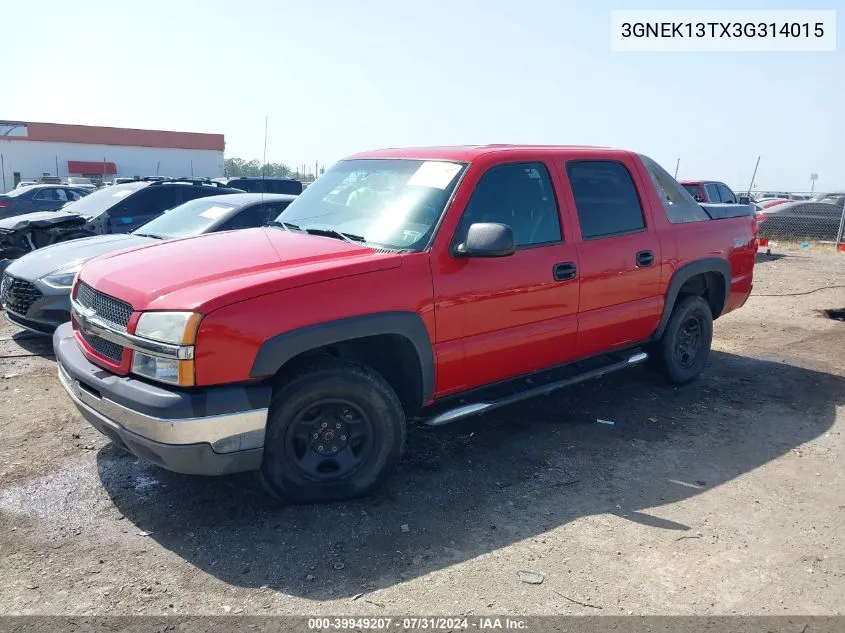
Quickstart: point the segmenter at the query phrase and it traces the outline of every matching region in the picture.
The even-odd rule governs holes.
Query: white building
[[[109,181],[116,177],[152,176],[183,177],[219,177],[224,175],[224,138],[222,134],[192,133],[0,120],[0,193],[13,189],[19,181],[36,180],[44,176],[57,176],[64,181],[70,176],[88,177],[92,179]]]

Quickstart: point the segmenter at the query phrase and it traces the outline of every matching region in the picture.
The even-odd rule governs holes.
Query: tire
[[[364,365],[339,359],[318,361],[276,387],[270,405],[262,464],[257,474],[266,491],[281,501],[292,503],[314,503],[346,500],[367,495],[379,488],[397,465],[403,452],[406,432],[405,415],[398,396],[382,376]]]
[[[712,342],[713,324],[712,312],[707,301],[700,296],[692,296],[683,299],[676,304],[663,335],[653,348],[653,365],[661,371],[672,384],[680,385],[688,383],[697,377],[703,370],[707,362]]]

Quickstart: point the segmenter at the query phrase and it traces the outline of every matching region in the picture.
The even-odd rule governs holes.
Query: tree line
[[[236,177],[249,176],[258,177],[262,176],[269,177],[294,178],[306,181],[313,181],[316,177],[314,173],[315,165],[309,168],[303,165],[294,169],[283,163],[266,163],[262,164],[256,158],[248,161],[240,158],[226,158],[224,162],[225,176],[230,177]]]

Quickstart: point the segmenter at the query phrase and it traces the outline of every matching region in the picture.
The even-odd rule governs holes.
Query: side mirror
[[[515,251],[515,243],[512,228],[502,223],[474,223],[469,226],[465,242],[456,246],[455,255],[462,257],[503,257],[512,255]]]
[[[750,198],[747,196],[740,196],[739,199],[739,204],[750,204]]]

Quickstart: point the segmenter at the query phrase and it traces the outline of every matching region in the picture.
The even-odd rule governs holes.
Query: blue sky
[[[96,2],[52,0],[36,18],[5,23],[1,41],[6,82],[0,100],[0,118],[224,133],[227,156],[261,159],[265,113],[269,117],[268,160],[297,164],[330,163],[356,151],[387,146],[481,143],[527,143],[611,145],[647,153],[673,174],[677,158],[681,158],[679,178],[720,178],[736,188],[747,188],[757,155],[763,155],[756,181],[761,188],[809,189],[809,173],[818,172],[817,190],[845,189],[845,61],[840,36],[836,53],[611,53],[609,27],[611,9],[754,8],[845,8],[845,0],[827,0],[811,6],[780,0],[708,3],[538,0],[521,2],[495,0],[355,1],[145,2],[132,9]]]

